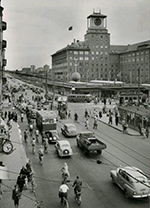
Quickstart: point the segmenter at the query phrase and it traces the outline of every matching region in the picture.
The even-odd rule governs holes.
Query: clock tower
[[[110,79],[109,62],[110,41],[110,34],[108,33],[107,26],[107,16],[102,14],[100,13],[102,12],[93,12],[93,14],[92,14],[87,17],[87,30],[85,35],[85,39],[86,45],[90,48],[89,73],[89,79],[101,79],[108,80]]]

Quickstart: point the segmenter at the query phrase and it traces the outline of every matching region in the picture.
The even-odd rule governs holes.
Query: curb
[[[117,127],[110,125],[105,122],[101,120],[97,120],[100,122],[101,122],[106,125],[119,131],[122,132],[122,130],[117,128]],[[142,136],[138,134],[132,134],[128,132],[127,134],[126,132],[127,135],[132,136]]]

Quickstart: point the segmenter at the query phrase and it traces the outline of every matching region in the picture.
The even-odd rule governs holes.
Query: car
[[[111,178],[113,183],[117,184],[124,192],[126,197],[133,198],[140,198],[149,197],[150,195],[150,181],[148,177],[143,172],[143,171],[138,168],[129,166],[125,167],[119,167],[115,170],[111,170],[110,175]]]
[[[67,137],[76,137],[77,135],[77,130],[75,125],[71,123],[66,123],[68,124],[64,124],[64,125],[61,129],[62,134]]]
[[[56,152],[57,152],[60,158],[65,157],[67,157],[72,156],[73,152],[72,153],[72,149],[69,142],[66,140],[59,140],[61,141],[57,141],[55,145]]]
[[[50,131],[45,133],[48,139],[49,144],[56,143],[56,141],[60,140],[59,139],[59,135],[58,137],[57,131],[53,130]]]

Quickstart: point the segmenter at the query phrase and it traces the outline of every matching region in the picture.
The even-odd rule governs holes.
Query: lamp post
[[[140,106],[140,68],[138,68],[138,106]]]

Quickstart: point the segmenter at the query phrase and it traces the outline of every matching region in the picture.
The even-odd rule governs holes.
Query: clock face
[[[9,154],[13,151],[13,146],[11,142],[9,141],[5,141],[3,145],[3,151],[4,153]]]
[[[94,22],[96,26],[97,26],[101,25],[101,21],[102,22],[100,18],[96,18]]]

